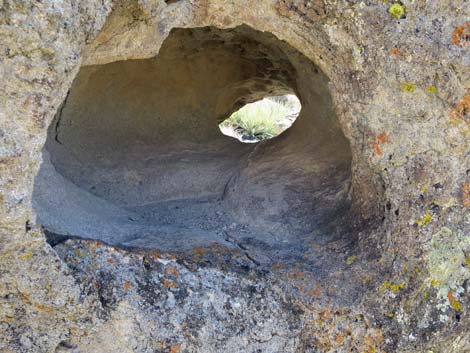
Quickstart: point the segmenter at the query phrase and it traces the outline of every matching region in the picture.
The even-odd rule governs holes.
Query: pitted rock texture
[[[69,266],[78,280],[83,284],[82,291],[88,296],[94,296],[102,304],[97,309],[97,320],[105,323],[92,334],[88,333],[76,343],[67,342],[79,351],[89,352],[118,351],[126,352],[145,351],[167,351],[176,350],[194,352],[238,351],[242,346],[249,351],[262,351],[291,350],[297,345],[296,338],[300,331],[300,317],[294,303],[285,297],[282,291],[275,283],[252,271],[247,263],[239,265],[243,270],[236,272],[224,272],[211,268],[199,267],[196,271],[184,266],[185,261],[158,253],[133,254],[102,246],[97,243],[74,243],[69,241],[56,247],[59,254]],[[82,259],[76,257],[77,251],[84,255]],[[258,313],[249,318],[246,313]],[[108,342],[105,349],[100,342]]]
[[[469,238],[470,132],[468,99],[470,84],[469,7],[466,1],[381,1],[227,0],[0,1],[0,137],[0,352],[467,352],[470,345]],[[212,135],[219,120],[244,103],[268,94],[269,88],[298,94],[305,109],[291,130],[254,150],[241,166],[245,151],[220,135]],[[164,179],[158,172],[165,150],[186,151],[169,140],[173,132],[183,144],[191,142],[210,168],[193,160],[195,180],[178,162]],[[210,195],[215,200],[207,209],[184,201]],[[142,175],[143,157],[155,156],[155,165]],[[180,119],[194,122],[189,130],[175,129]],[[190,52],[200,50],[201,64],[188,60]],[[226,75],[203,75],[209,68],[218,68]],[[130,228],[130,213],[144,218]],[[152,119],[144,111],[156,111],[163,119]],[[237,172],[231,183],[224,184],[230,171]],[[203,215],[202,222],[193,222],[189,215]],[[207,215],[218,211],[216,220],[207,222]],[[173,90],[159,86],[158,82],[175,85]],[[127,243],[132,232],[139,241]],[[265,57],[253,56],[261,47]],[[404,13],[394,16],[393,5]],[[184,75],[192,70],[202,77]]]

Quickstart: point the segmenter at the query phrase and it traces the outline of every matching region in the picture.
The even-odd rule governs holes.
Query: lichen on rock
[[[453,299],[454,293],[458,294],[464,292],[463,283],[470,278],[470,236],[465,236],[459,232],[454,232],[450,229],[445,227],[432,236],[431,247],[428,257],[428,266],[431,284],[437,289],[437,293],[439,298],[448,300],[450,305],[455,308],[456,299]]]
[[[466,0],[417,1],[255,0],[156,0],[22,1],[0,0],[0,269],[0,352],[69,352],[204,353],[273,352],[427,352],[464,353],[470,345],[470,185],[470,36],[470,8]],[[273,139],[248,146],[221,135],[217,124],[241,107],[258,99],[287,94],[297,94],[303,107],[291,129]]]
[[[389,12],[392,17],[396,19],[400,19],[404,17],[405,15],[405,9],[403,5],[401,3],[397,2],[396,2],[389,8]]]

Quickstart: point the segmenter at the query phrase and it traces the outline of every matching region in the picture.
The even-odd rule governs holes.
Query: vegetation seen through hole
[[[298,116],[301,108],[300,100],[294,95],[286,95],[282,96],[268,97],[263,99],[246,105],[234,113],[227,119],[222,122],[219,126],[223,134],[236,138],[242,142],[247,143],[253,143],[272,138],[277,136],[290,127]]]

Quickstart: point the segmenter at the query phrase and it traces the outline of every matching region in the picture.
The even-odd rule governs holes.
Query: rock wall
[[[469,210],[470,156],[470,55],[469,32],[470,10],[465,1],[316,1],[288,0],[230,1],[218,0],[45,1],[39,2],[2,0],[0,4],[1,65],[0,110],[0,186],[1,221],[0,350],[8,352],[237,352],[241,351],[332,352],[360,351],[371,352],[465,352],[469,346],[470,214]],[[257,237],[246,243],[232,235],[240,229],[224,228],[224,241],[172,251],[122,249],[91,240],[70,239],[61,243],[47,242],[32,203],[34,185],[51,125],[72,87],[88,72],[133,66],[136,60],[157,60],[173,30],[208,27],[228,30],[241,27],[268,34],[301,55],[306,62],[295,65],[297,87],[288,86],[298,94],[323,85],[324,98],[338,123],[325,125],[347,141],[345,150],[350,154],[350,186],[339,225],[346,221],[349,236],[305,235],[286,253],[269,244],[260,247]],[[232,96],[215,108],[215,120],[232,110],[238,102]],[[303,70],[311,64],[326,78],[322,84],[310,80]],[[264,171],[261,167],[241,173],[240,180],[253,180]],[[232,199],[232,209],[249,210],[249,198]],[[301,127],[302,142],[314,137],[318,119],[311,129]],[[253,195],[248,183],[238,185],[237,195]],[[305,169],[316,166],[303,156]],[[335,199],[335,195],[318,195],[326,201]],[[248,217],[240,217],[240,223],[253,221]],[[53,207],[68,209],[67,203]]]

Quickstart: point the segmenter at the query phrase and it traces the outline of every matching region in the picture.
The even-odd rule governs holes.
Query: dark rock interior
[[[223,30],[208,28],[176,29],[167,38],[157,57],[143,60],[130,60],[82,68],[49,129],[41,170],[36,178],[33,203],[40,222],[47,232],[51,244],[69,237],[96,239],[117,246],[179,251],[216,242],[232,247],[258,249],[258,262],[300,257],[312,241],[320,244],[351,236],[350,203],[351,151],[337,121],[329,94],[327,77],[311,62],[290,46],[271,35],[245,27]],[[245,104],[268,96],[288,94],[299,96],[303,108],[294,125],[280,136],[257,144],[244,144],[221,134],[217,123]]]

